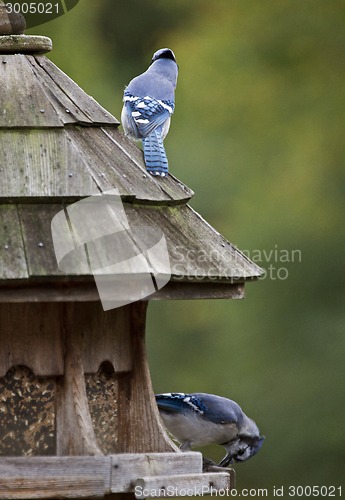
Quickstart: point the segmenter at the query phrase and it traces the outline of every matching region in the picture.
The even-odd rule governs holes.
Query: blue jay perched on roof
[[[260,436],[259,430],[254,421],[248,418],[237,403],[229,399],[215,395],[200,393],[189,394],[179,393],[156,394],[156,400],[163,422],[170,433],[181,443],[181,451],[188,451],[195,446],[203,446],[213,444],[221,444],[226,450],[226,454],[219,464],[220,467],[226,467],[234,462],[245,461],[257,453],[263,444],[264,436]]]
[[[136,140],[142,139],[144,154],[144,158],[147,169],[152,175],[164,176],[168,175],[168,162],[164,148],[163,141],[169,131],[171,116],[174,111],[174,92],[176,87],[178,72],[175,56],[172,50],[168,48],[163,48],[154,53],[151,64],[145,72],[131,80],[124,92],[124,104],[121,115],[121,119],[125,134]]]

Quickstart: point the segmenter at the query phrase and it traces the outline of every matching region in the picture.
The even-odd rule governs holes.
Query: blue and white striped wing
[[[169,413],[181,413],[186,412],[193,411],[197,413],[202,416],[205,409],[200,400],[196,400],[193,395],[181,393],[167,393],[165,394],[159,394],[155,396],[156,400],[159,410],[165,411]]]
[[[231,400],[217,396],[204,393],[195,393],[191,394],[177,393],[169,393],[156,395],[156,401],[159,409],[167,412],[174,413],[189,411],[193,411],[201,417],[216,424],[225,424],[238,423],[242,417],[242,411],[238,404]]]
[[[125,92],[124,97],[124,102],[127,111],[128,119],[134,123],[139,132],[139,137],[144,138],[150,134],[158,127],[164,124],[170,117],[174,110],[174,103],[171,101],[163,101],[152,98],[148,96],[144,97],[137,97]]]

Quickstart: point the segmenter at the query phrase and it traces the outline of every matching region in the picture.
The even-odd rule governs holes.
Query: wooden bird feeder
[[[51,41],[45,37],[4,34],[0,36],[0,486],[0,499],[47,498],[111,498],[125,494],[129,497],[152,496],[157,489],[175,488],[176,496],[185,494],[186,489],[211,486],[216,489],[232,486],[233,477],[225,472],[202,472],[202,455],[197,452],[181,453],[165,432],[160,420],[151,384],[145,349],[146,308],[149,300],[212,298],[243,298],[245,282],[259,277],[262,271],[216,231],[187,204],[193,192],[171,175],[159,180],[146,173],[141,151],[118,130],[119,122],[42,54],[51,49]],[[104,311],[90,269],[77,269],[68,275],[58,268],[52,240],[51,223],[54,216],[74,203],[113,188],[118,190],[129,222],[137,226],[149,224],[161,229],[165,235],[171,268],[171,277],[168,284],[146,299]],[[137,488],[146,488],[142,496]]]

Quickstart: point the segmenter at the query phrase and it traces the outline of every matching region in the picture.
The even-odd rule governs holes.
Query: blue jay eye
[[[235,458],[236,461],[244,461],[251,457],[251,447],[247,446],[244,446],[246,447],[240,449],[237,453],[236,457]]]

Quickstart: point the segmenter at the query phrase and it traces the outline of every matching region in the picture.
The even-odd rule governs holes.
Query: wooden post
[[[128,337],[132,343],[133,353],[133,370],[119,377],[118,440],[118,452],[136,453],[177,451],[177,447],[171,441],[161,423],[153,392],[147,360],[145,344],[145,331],[147,302],[137,302],[127,306],[130,318],[130,329]]]
[[[87,399],[83,366],[81,356],[81,352],[78,335],[74,335],[73,328],[77,329],[77,325],[73,325],[69,308],[67,310],[65,328],[65,365],[64,376],[59,378],[57,383],[56,404],[56,453],[63,456],[74,455],[103,455],[97,443],[92,423]]]

